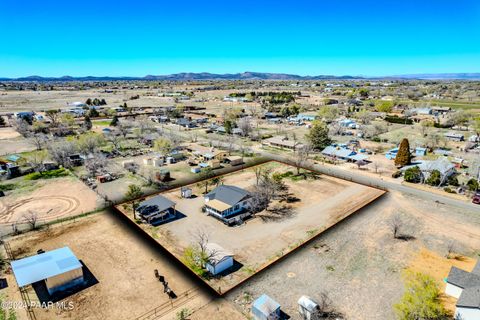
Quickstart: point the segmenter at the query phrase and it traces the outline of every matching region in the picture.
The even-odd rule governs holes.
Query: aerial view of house
[[[480,1],[448,1],[247,1],[25,1],[0,2],[0,241],[0,320],[77,320],[90,319],[135,320],[358,320],[480,320]]]

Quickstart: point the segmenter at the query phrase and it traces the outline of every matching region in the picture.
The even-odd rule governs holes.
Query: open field
[[[35,146],[11,127],[0,128],[0,155],[6,155],[14,153],[19,153],[34,150]]]
[[[32,182],[33,186],[22,188],[17,188],[7,194],[7,196],[0,198],[0,228],[11,230],[11,224],[18,223],[19,229],[25,222],[25,216],[31,213],[37,214],[37,222],[40,223],[77,215],[95,210],[104,206],[104,200],[84,184],[74,177],[64,177],[46,180],[40,180]]]
[[[347,319],[359,320],[370,319],[375,320],[396,319],[392,306],[400,299],[404,290],[403,275],[405,269],[431,274],[440,284],[448,274],[451,265],[456,265],[470,271],[473,261],[480,258],[480,216],[477,211],[462,211],[452,207],[391,191],[378,200],[323,233],[308,245],[290,254],[284,259],[227,293],[224,297],[235,305],[239,311],[248,315],[252,300],[264,293],[274,298],[282,307],[292,320],[299,320],[297,301],[301,295],[308,295],[319,301],[322,293],[327,294],[336,310],[344,314]],[[412,235],[414,239],[407,241],[393,239],[388,220],[398,213],[404,222],[402,232]],[[455,245],[455,252],[466,257],[460,260],[445,258],[449,244],[452,240]],[[446,298],[446,306],[450,305]]]
[[[254,274],[290,252],[302,244],[382,195],[384,191],[322,175],[313,179],[303,180],[284,180],[292,197],[300,200],[292,205],[291,215],[283,217],[270,216],[268,212],[260,212],[240,227],[229,227],[212,217],[206,215],[201,211],[204,201],[202,195],[202,188],[192,184],[196,197],[189,199],[181,199],[177,189],[161,194],[176,203],[176,209],[183,218],[155,227],[144,224],[137,225],[141,228],[178,259],[182,260],[185,249],[194,244],[199,233],[207,234],[210,242],[219,244],[233,253],[239,269],[223,277],[204,279],[208,285],[221,294],[231,289]],[[232,185],[249,190],[255,185],[255,175],[252,169],[246,169],[220,177],[224,185]],[[286,165],[271,162],[263,165],[272,168],[276,173],[296,170]],[[117,208],[130,219],[134,219],[132,213],[128,211],[128,206],[118,205]]]

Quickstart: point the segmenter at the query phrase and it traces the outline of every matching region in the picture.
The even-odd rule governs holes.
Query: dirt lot
[[[36,213],[39,222],[54,220],[63,217],[76,215],[92,211],[103,206],[103,199],[76,178],[72,177],[65,177],[46,180],[29,181],[32,185],[14,190],[4,197],[0,198],[0,227],[5,227],[9,229],[11,224],[17,222],[24,223],[24,216],[30,212]]]
[[[467,265],[471,258],[465,258],[465,263],[443,258],[451,241],[455,242],[455,252],[478,260],[480,252],[480,215],[473,211],[461,211],[455,208],[391,191],[371,205],[362,209],[322,234],[313,242],[301,250],[296,251],[225,295],[240,311],[247,313],[253,299],[264,293],[268,294],[281,304],[283,310],[290,315],[292,320],[300,319],[296,302],[301,295],[308,295],[318,300],[321,293],[326,293],[332,301],[335,308],[346,315],[347,319],[371,319],[376,320],[395,319],[392,307],[400,298],[404,291],[403,271],[410,268],[430,274],[440,281],[448,275],[450,265],[458,265],[467,270],[472,269]],[[395,214],[400,214],[404,223],[401,231],[411,235],[415,238],[410,241],[394,240],[387,221]],[[424,250],[433,254],[435,259],[422,259]]]
[[[31,234],[27,237],[19,237],[9,241],[16,257],[34,254],[38,249],[50,250],[68,245],[76,255],[90,270],[98,281],[98,283],[67,298],[66,302],[73,302],[74,308],[70,311],[35,309],[35,313],[38,319],[131,319],[164,304],[169,304],[168,296],[163,293],[163,287],[154,276],[154,269],[159,270],[160,274],[164,275],[173,291],[178,295],[195,286],[188,276],[179,271],[178,265],[170,263],[163,253],[146,241],[130,228],[111,213],[107,212],[94,215],[74,223]],[[12,275],[8,275],[9,297],[20,299],[19,294]],[[32,289],[29,294],[33,302],[36,297]],[[200,297],[206,295],[203,291],[199,292]],[[175,318],[173,313],[169,319]]]
[[[0,155],[6,155],[14,153],[17,153],[34,150],[35,148],[33,144],[23,137],[16,131],[11,127],[0,128]]]
[[[371,201],[382,195],[383,191],[322,175],[318,179],[294,181],[289,179],[285,180],[292,197],[300,199],[293,207],[293,215],[279,219],[273,219],[264,212],[258,213],[255,218],[248,220],[246,224],[239,227],[228,227],[221,222],[200,212],[204,202],[201,187],[196,185],[192,186],[197,197],[190,199],[181,199],[178,189],[162,194],[177,203],[176,208],[184,217],[157,227],[142,224],[141,227],[179,259],[182,259],[184,249],[190,245],[194,245],[197,237],[200,232],[207,234],[210,242],[220,244],[226,249],[235,254],[235,260],[241,265],[240,269],[222,278],[208,279],[207,283],[220,292],[225,292],[261,269],[283,256],[302,243],[344,218]],[[252,168],[227,175],[222,177],[222,183],[229,185],[233,185],[250,190],[255,185],[255,175]],[[276,163],[265,164],[279,171],[295,170],[294,168]],[[125,210],[121,204],[119,210]],[[131,214],[127,212],[126,215],[131,218]]]

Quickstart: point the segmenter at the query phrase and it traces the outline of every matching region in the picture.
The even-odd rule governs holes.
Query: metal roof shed
[[[252,308],[252,312],[254,319],[259,320],[279,319],[280,315],[280,304],[265,294],[262,295],[253,302]]]
[[[64,247],[40,254],[17,260],[11,262],[13,272],[19,287],[23,287],[44,280],[48,291],[50,294],[56,291],[68,288],[83,282],[83,275],[82,264],[68,247]]]

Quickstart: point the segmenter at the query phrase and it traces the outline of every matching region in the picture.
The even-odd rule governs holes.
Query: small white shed
[[[319,311],[319,305],[314,300],[307,296],[301,296],[298,301],[299,313],[301,314],[303,319],[308,320],[314,319],[315,314]]]
[[[233,266],[234,262],[233,258],[234,254],[228,251],[219,245],[214,243],[208,243],[206,246],[207,255],[211,256],[209,261],[206,265],[206,269],[211,273],[209,274],[215,275],[219,274]]]

